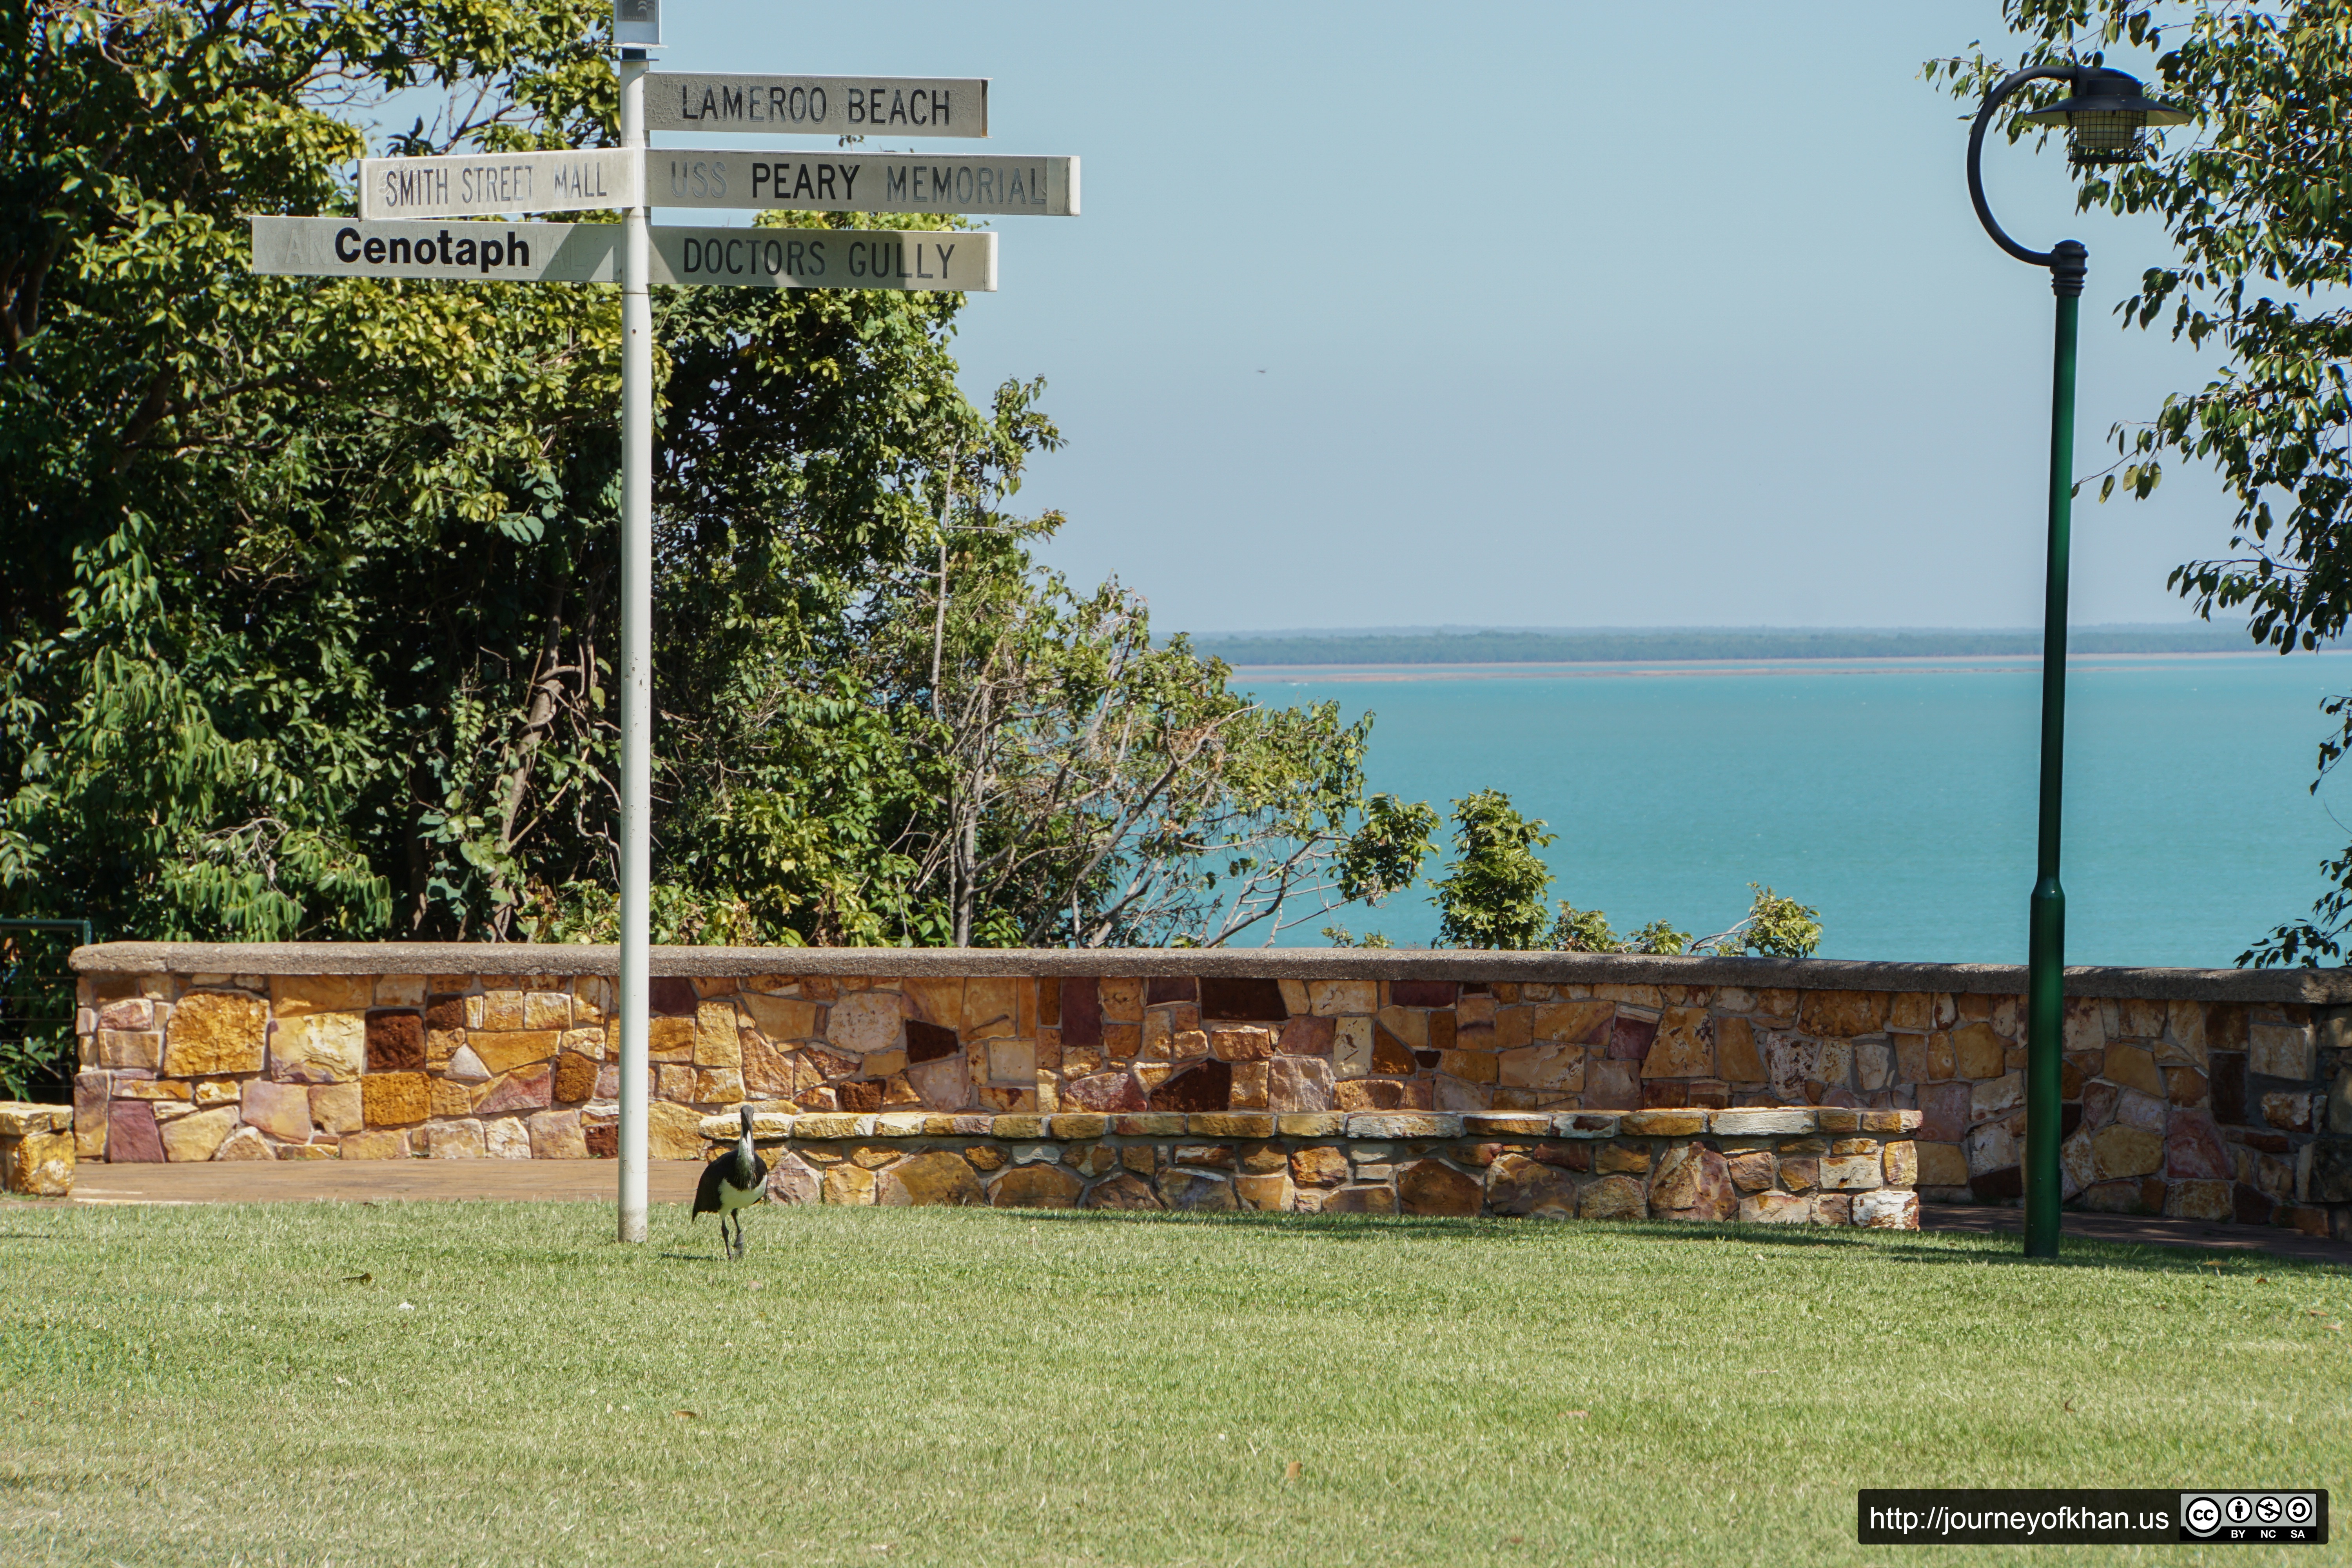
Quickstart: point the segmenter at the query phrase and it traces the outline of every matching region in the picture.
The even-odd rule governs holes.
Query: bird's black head
[[[746,1136],[750,1136],[753,1130],[754,1111],[751,1106],[747,1103],[740,1106],[740,1118],[742,1133]]]

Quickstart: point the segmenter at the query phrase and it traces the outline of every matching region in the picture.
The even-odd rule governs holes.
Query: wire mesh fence
[[[76,1061],[76,983],[68,961],[73,947],[90,942],[90,923],[83,920],[27,920],[0,919],[0,1098],[60,1103],[69,1100]]]

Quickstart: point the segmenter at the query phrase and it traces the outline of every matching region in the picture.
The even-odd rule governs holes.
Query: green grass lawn
[[[2352,1274],[2340,1267],[2074,1243],[2063,1265],[2021,1264],[2012,1240],[1716,1227],[1232,1215],[1158,1217],[931,1209],[760,1210],[745,1263],[719,1262],[711,1224],[657,1209],[651,1247],[610,1244],[610,1210],[587,1205],[320,1205],[67,1209],[16,1201],[0,1205],[0,1557],[18,1563],[827,1563],[1803,1564],[1917,1560],[1917,1552],[1855,1545],[1853,1490],[1864,1485],[2331,1485],[2352,1477]],[[2343,1562],[2342,1545],[2293,1554],[2235,1548],[1965,1549],[1968,1562]]]

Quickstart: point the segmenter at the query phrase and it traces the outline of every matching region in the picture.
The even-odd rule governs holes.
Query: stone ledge
[[[1223,949],[990,950],[850,948],[739,948],[656,946],[650,962],[656,977],[707,977],[784,972],[813,976],[1215,977],[1376,980],[1457,979],[1548,984],[1666,984],[1778,988],[2021,994],[2027,979],[2022,966],[1448,950]],[[76,949],[70,965],[77,973],[279,974],[616,974],[617,948],[601,944],[458,943],[225,943],[116,942]],[[2068,996],[2352,1005],[2352,970],[2210,970],[2167,968],[2075,967],[2065,972]]]
[[[1920,1110],[1797,1108],[1716,1110],[1664,1110],[1622,1112],[1317,1113],[1209,1112],[1010,1114],[796,1112],[757,1109],[753,1121],[754,1142],[970,1137],[1026,1142],[1087,1142],[1106,1137],[1253,1139],[1319,1138],[1384,1142],[1534,1138],[1589,1141],[1623,1138],[1765,1137],[1832,1131],[1890,1135],[1916,1133],[1923,1121]],[[702,1137],[716,1143],[732,1143],[740,1134],[738,1112],[705,1114],[698,1122]]]
[[[1706,1110],[1674,1109],[1617,1114],[1218,1112],[1032,1115],[753,1111],[752,1134],[772,1152],[765,1195],[770,1203],[1375,1215],[1769,1223],[1916,1229],[1917,1146],[1905,1135],[1917,1113],[1804,1109],[1716,1114],[1741,1131],[1712,1134]],[[715,1147],[740,1137],[740,1113],[702,1116],[694,1126]],[[1806,1131],[1873,1114],[1885,1131],[1828,1140]]]
[[[69,1105],[54,1105],[23,1101],[0,1101],[0,1136],[16,1137],[70,1131],[73,1121],[73,1108]]]

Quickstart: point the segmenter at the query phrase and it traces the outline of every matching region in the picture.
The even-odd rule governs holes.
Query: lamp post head
[[[2025,122],[2046,126],[2064,125],[2070,132],[2070,161],[2078,164],[2123,165],[2145,160],[2152,150],[2143,129],[2189,123],[2193,116],[2175,105],[2144,96],[2139,79],[2121,71],[2088,66],[2074,72],[2074,95],[2056,104],[2018,117]]]

